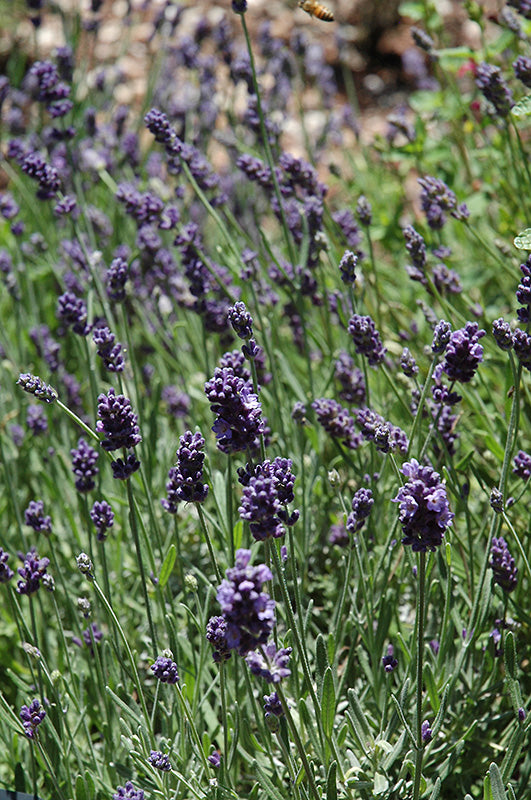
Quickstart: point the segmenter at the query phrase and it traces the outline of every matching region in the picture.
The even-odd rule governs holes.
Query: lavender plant
[[[200,15],[192,6],[123,4],[123,52],[142,18],[149,80],[138,103],[121,104],[127,81],[118,64],[97,61],[107,22],[102,2],[64,10],[29,2],[15,11],[36,33],[27,62],[13,49],[0,82],[2,177],[0,204],[1,421],[0,450],[3,478],[0,580],[2,615],[0,705],[0,786],[58,800],[251,798],[273,800],[526,798],[531,780],[529,749],[530,542],[526,499],[531,471],[527,401],[530,364],[530,278],[528,218],[529,8],[516,1],[494,17],[471,3],[462,7],[478,45],[455,48],[451,30],[428,4],[411,5],[413,58],[424,79],[389,119],[388,133],[370,138],[355,113],[354,83],[345,64],[346,107],[324,50],[327,29],[294,10],[290,43],[280,40],[244,1]],[[49,53],[38,37],[39,26],[53,23],[64,38]]]

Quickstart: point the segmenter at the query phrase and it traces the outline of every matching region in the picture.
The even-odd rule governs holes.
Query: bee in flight
[[[299,7],[306,11],[310,16],[314,16],[323,21],[334,21],[334,14],[326,7],[318,2],[318,0],[299,0]]]

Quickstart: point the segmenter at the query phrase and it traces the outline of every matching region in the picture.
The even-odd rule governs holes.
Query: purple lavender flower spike
[[[399,515],[404,535],[402,542],[405,546],[411,545],[413,550],[421,552],[433,551],[442,544],[442,538],[447,527],[451,525],[454,514],[450,511],[445,487],[438,473],[428,466],[422,467],[415,458],[404,464],[401,471],[408,479],[407,483],[401,487],[393,501],[399,503]]]
[[[421,726],[421,733],[422,743],[425,745],[431,741],[432,737],[432,730],[428,721],[424,721]]]
[[[153,672],[155,676],[161,683],[176,684],[179,680],[178,669],[176,664],[171,657],[162,655],[158,657],[154,663],[150,668]]]
[[[206,499],[209,489],[208,485],[202,482],[204,455],[203,450],[205,441],[201,434],[187,431],[180,438],[180,446],[177,452],[177,466],[170,469],[168,475],[169,480],[166,485],[167,493],[167,498],[161,501],[163,508],[170,513],[176,513],[178,502],[190,502],[201,503]]]
[[[238,301],[235,305],[229,308],[228,317],[230,323],[233,329],[239,338],[246,340],[252,339],[253,333],[253,320],[246,308],[245,303]]]
[[[516,328],[513,334],[513,345],[514,351],[519,361],[523,367],[531,371],[531,335],[519,328]]]
[[[66,292],[58,298],[57,313],[58,318],[64,322],[67,327],[71,327],[73,332],[81,336],[86,336],[90,331],[90,325],[87,324],[87,308],[84,301],[71,292]]]
[[[105,280],[105,284],[108,297],[115,302],[123,302],[126,296],[125,287],[129,271],[129,267],[126,260],[120,257],[115,257],[111,263],[107,272]]]
[[[46,433],[48,430],[48,423],[46,415],[43,408],[40,406],[34,405],[30,405],[27,410],[26,423],[29,429],[37,436]]]
[[[95,487],[94,477],[99,473],[99,469],[96,465],[98,458],[98,454],[96,450],[89,445],[82,436],[78,441],[77,448],[72,449],[70,453],[72,460],[72,471],[76,477],[75,484],[76,489],[83,494],[92,491]]]
[[[472,379],[479,365],[483,359],[483,347],[479,343],[479,339],[483,337],[486,332],[480,329],[477,323],[467,322],[464,328],[456,331],[452,334],[445,351],[445,358],[442,364],[442,370],[451,380],[466,383]]]
[[[114,525],[114,514],[110,505],[105,501],[95,501],[90,512],[90,516],[97,532],[97,539],[100,541],[104,541],[107,537],[107,531]]]
[[[20,594],[31,595],[37,591],[47,574],[47,568],[50,563],[48,557],[39,558],[38,554],[33,547],[25,556],[21,556],[23,563],[23,567],[19,567],[17,571],[21,578],[17,583],[16,591]]]
[[[311,404],[314,410],[318,421],[331,436],[340,440],[350,449],[357,449],[360,445],[362,441],[362,437],[355,431],[355,421],[348,411],[335,400],[324,398],[318,398]]]
[[[142,440],[137,423],[137,415],[133,413],[130,400],[122,395],[116,395],[114,388],[111,388],[107,395],[101,393],[98,398],[98,420],[96,426],[97,431],[106,435],[101,444],[106,451],[112,451],[122,448],[135,448]]]
[[[123,787],[121,786],[117,787],[117,791],[112,795],[112,800],[144,800],[144,794],[143,790],[136,789],[131,781],[127,781]]]
[[[107,326],[93,328],[93,340],[97,347],[97,354],[102,359],[104,368],[111,372],[123,372],[125,367],[121,344],[116,342],[114,335]]]
[[[0,548],[0,584],[4,583],[8,583],[14,576],[14,571],[8,566],[7,562],[10,557],[8,553],[3,550],[3,548]]]
[[[339,393],[339,398],[348,403],[355,406],[361,406],[365,403],[366,395],[366,389],[364,377],[362,371],[356,367],[353,359],[345,351],[341,351],[335,363],[334,375],[341,385],[341,389]]]
[[[291,674],[291,671],[288,666],[292,650],[292,647],[277,649],[273,641],[258,649],[247,654],[245,659],[251,672],[265,680],[266,682],[276,684]]]
[[[264,430],[264,424],[261,418],[261,405],[250,384],[233,374],[232,370],[225,368],[216,368],[213,376],[205,385],[205,392],[210,404],[211,410],[218,416],[212,429],[216,435],[218,449],[227,454],[242,451],[256,447],[257,438]]]
[[[241,549],[236,552],[236,562],[234,567],[227,569],[226,577],[218,588],[217,597],[227,624],[225,636],[228,649],[236,649],[239,655],[244,656],[262,644],[266,644],[275,624],[275,601],[266,593],[261,591],[263,583],[272,580],[272,574],[266,564],[249,565],[251,554],[250,550]]]
[[[510,553],[506,541],[502,536],[498,538],[494,537],[492,541],[489,564],[493,572],[493,581],[501,587],[505,593],[510,593],[517,587],[517,576],[518,570],[515,565],[515,560]]]
[[[231,658],[231,653],[226,640],[226,636],[227,622],[224,616],[214,616],[209,619],[206,628],[206,638],[213,647],[213,659],[215,663],[220,663]]]
[[[24,518],[25,524],[29,526],[37,532],[41,532],[47,535],[51,533],[52,529],[51,517],[49,515],[45,516],[44,513],[44,503],[41,499],[37,501],[31,501],[24,512]]]
[[[524,480],[528,480],[531,476],[531,455],[520,449],[514,459],[513,473]]]
[[[165,772],[171,771],[172,767],[168,755],[161,752],[152,750],[148,758],[148,762],[156,769]]]
[[[215,751],[206,758],[212,768],[219,769],[221,764],[221,755],[219,751]]]
[[[361,487],[354,495],[352,502],[352,510],[347,518],[346,529],[350,534],[354,534],[363,528],[370,514],[374,501],[372,490]]]
[[[26,392],[33,395],[38,399],[47,404],[53,403],[58,397],[56,390],[52,386],[45,384],[40,377],[32,375],[28,373],[19,374],[19,377],[16,382]]]
[[[511,90],[509,89],[502,76],[501,70],[499,67],[483,62],[477,67],[476,74],[476,84],[483,94],[486,99],[494,109],[494,115],[505,119],[509,114],[512,106],[514,102]]]
[[[361,316],[356,314],[351,317],[348,326],[348,331],[355,345],[356,353],[364,355],[367,357],[369,365],[376,366],[383,362],[386,351],[382,343],[374,322],[369,316]]]
[[[285,506],[294,499],[293,490],[295,478],[291,470],[292,463],[290,459],[277,458],[272,462],[267,460],[257,466],[252,474],[246,475],[244,470],[239,470],[240,480],[245,486],[239,511],[241,518],[249,521],[250,530],[255,540],[262,541],[268,538],[279,538],[285,534],[284,525],[292,526],[298,519],[298,512],[293,512],[289,516]]]
[[[456,196],[443,181],[431,176],[417,179],[421,189],[421,195],[420,199],[422,208],[425,213],[429,227],[434,230],[438,230],[442,228],[446,221],[446,214],[449,212],[453,214],[458,212]]]
[[[22,705],[19,715],[23,725],[26,737],[33,740],[37,737],[38,728],[46,716],[46,712],[37,698],[31,701],[30,706]]]
[[[357,254],[347,249],[340,260],[339,267],[342,282],[348,285],[354,285],[356,278],[356,272],[355,272],[359,259]]]
[[[510,324],[502,318],[493,321],[492,328],[492,334],[499,348],[504,351],[508,351],[512,349],[513,345],[513,335]]]
[[[394,656],[394,649],[393,645],[389,644],[387,650],[387,654],[382,657],[382,664],[386,673],[391,673],[395,669],[398,664],[397,660]]]

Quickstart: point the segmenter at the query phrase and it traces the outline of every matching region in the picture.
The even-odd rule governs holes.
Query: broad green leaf
[[[160,588],[164,588],[166,585],[172,572],[176,559],[177,552],[174,544],[172,543],[167,553],[161,568],[159,576],[159,584]]]

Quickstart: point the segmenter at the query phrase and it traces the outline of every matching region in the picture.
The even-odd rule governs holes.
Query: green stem
[[[303,744],[300,738],[298,730],[290,711],[289,706],[280,684],[277,684],[276,691],[281,702],[288,724],[306,773],[312,794],[316,800],[321,800],[321,795],[316,785]]]
[[[152,640],[152,643],[155,653],[158,649],[156,632],[152,616],[151,605],[147,590],[146,578],[143,560],[138,531],[135,505],[131,487],[130,480],[126,480],[129,505],[129,518],[134,540],[142,587],[150,631]]]
[[[422,739],[422,710],[423,688],[423,662],[425,615],[425,584],[426,562],[426,553],[422,550],[419,554],[418,586],[417,599],[417,642],[418,648],[417,653],[416,686],[416,740],[415,779],[412,800],[418,800],[420,791],[420,785],[422,774],[422,765],[424,750]]]
[[[199,518],[201,529],[209,551],[210,557],[216,576],[218,584],[223,580],[221,571],[216,561],[213,547],[206,523],[202,508],[200,504],[196,502],[196,506]]]

